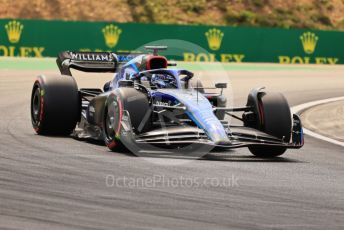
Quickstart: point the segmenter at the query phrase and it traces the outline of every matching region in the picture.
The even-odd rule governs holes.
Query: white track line
[[[337,98],[332,98],[321,100],[310,102],[295,106],[291,108],[292,113],[299,113],[311,107],[327,103],[334,102],[342,100],[344,100],[344,97],[335,97]],[[316,133],[305,128],[303,128],[304,133],[318,139],[337,145],[344,147],[344,142],[338,141],[327,137]]]

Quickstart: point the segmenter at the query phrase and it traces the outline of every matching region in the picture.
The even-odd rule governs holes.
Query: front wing
[[[299,116],[293,114],[293,125],[291,141],[286,142],[282,139],[275,137],[255,129],[241,126],[228,126],[228,136],[231,142],[222,145],[214,144],[207,136],[205,132],[197,127],[189,126],[180,126],[164,127],[158,130],[155,130],[138,135],[133,132],[131,128],[130,117],[128,113],[124,113],[121,123],[121,129],[120,138],[122,142],[129,143],[143,144],[160,145],[168,144],[169,145],[179,145],[198,144],[224,148],[235,148],[246,147],[255,145],[274,146],[299,149],[304,145],[304,141],[302,125]]]

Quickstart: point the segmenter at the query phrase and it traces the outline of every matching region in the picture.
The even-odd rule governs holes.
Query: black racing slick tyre
[[[142,133],[148,130],[151,126],[151,111],[148,99],[146,95],[137,90],[133,88],[128,88],[125,87],[116,89],[109,97],[107,101],[106,106],[104,113],[103,131],[104,139],[105,143],[110,150],[115,151],[120,147],[123,146],[121,142],[121,121],[124,111],[127,111],[129,114],[133,132],[137,133]]]
[[[258,118],[257,120],[259,129],[264,132],[278,138],[283,139],[284,142],[289,142],[291,137],[292,127],[292,120],[290,108],[286,99],[282,94],[278,93],[273,93],[270,92],[266,93],[262,93],[258,101],[258,108],[256,109],[258,112]],[[260,157],[269,158],[276,157],[281,155],[286,152],[286,147],[279,147],[259,145],[255,145],[249,147],[250,152],[256,156]]]
[[[45,76],[43,75],[38,77],[33,86],[31,98],[31,119],[33,127],[37,134],[44,135],[69,135],[75,128],[80,116],[80,102],[77,84],[72,76],[58,75]]]

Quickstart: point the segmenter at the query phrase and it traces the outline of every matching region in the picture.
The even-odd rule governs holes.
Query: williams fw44
[[[126,147],[131,144],[137,146],[141,144],[170,148],[196,144],[221,148],[229,148],[248,147],[253,154],[260,157],[273,157],[281,155],[289,148],[301,148],[304,142],[301,122],[299,117],[291,112],[285,97],[279,93],[266,92],[264,88],[254,89],[249,93],[246,105],[239,107],[227,107],[226,99],[222,92],[227,87],[227,83],[217,83],[212,89],[217,89],[218,93],[209,93],[202,83],[193,79],[193,73],[187,70],[169,67],[175,65],[168,62],[166,57],[158,55],[158,51],[167,47],[146,47],[154,52],[142,54],[65,52],[59,54],[57,62],[61,75],[52,76],[42,75],[38,77],[33,86],[31,101],[31,114],[32,124],[36,132],[40,135],[68,135],[72,134],[80,138],[90,138],[104,141],[108,148],[115,151],[123,142]],[[112,81],[106,82],[103,89],[93,88],[78,88],[77,84],[71,73],[70,68],[86,72],[114,72],[114,77]],[[242,125],[234,125],[224,119],[227,115],[241,121]]]

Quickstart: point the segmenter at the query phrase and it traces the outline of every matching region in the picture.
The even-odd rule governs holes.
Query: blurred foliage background
[[[344,0],[230,0],[146,0],[45,0],[0,0],[0,18],[52,19],[73,20],[104,21],[131,22],[156,23],[185,24],[198,24],[219,25],[242,26],[277,27],[286,28],[311,28],[344,30]]]

